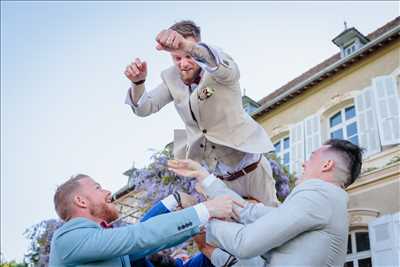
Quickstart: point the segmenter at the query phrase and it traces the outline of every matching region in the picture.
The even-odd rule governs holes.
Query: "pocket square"
[[[198,99],[202,101],[210,97],[215,93],[215,89],[210,87],[206,87],[202,88],[202,89],[198,91]]]

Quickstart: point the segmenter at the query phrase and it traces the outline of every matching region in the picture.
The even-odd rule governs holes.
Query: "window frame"
[[[356,41],[354,41],[344,47],[343,49],[344,51],[344,55],[347,56],[351,55],[352,54],[357,51],[357,46]]]
[[[331,113],[331,115],[327,117],[328,129],[328,139],[332,139],[331,134],[336,131],[340,129],[342,129],[343,135],[343,140],[347,140],[349,141],[350,136],[348,136],[347,131],[347,127],[351,124],[355,122],[356,124],[357,129],[356,134],[351,136],[352,137],[357,136],[357,143],[359,144],[360,140],[359,139],[359,127],[357,119],[358,114],[354,103],[351,103]],[[331,127],[330,122],[332,117],[336,115],[336,114],[340,113],[341,118],[341,122],[335,126]],[[355,113],[354,117],[350,118],[351,119],[346,119],[346,109],[350,108],[351,107],[355,108],[354,109]]]
[[[286,167],[289,172],[290,172],[291,155],[290,136],[288,135],[286,135],[276,140],[273,144],[274,148],[274,152],[277,157],[280,161],[279,163]],[[289,160],[287,164],[284,163],[284,156],[287,152],[289,155]],[[278,142],[280,145],[280,151],[276,153],[275,146]],[[285,150],[284,145],[284,140],[288,139],[288,146]]]
[[[365,229],[359,229],[351,231],[348,234],[351,240],[351,245],[352,253],[350,254],[346,254],[345,264],[350,261],[353,263],[353,267],[358,267],[358,261],[364,259],[370,258],[372,264],[371,244],[369,241],[370,245],[370,249],[366,251],[358,252],[357,253],[356,240],[356,233],[367,233],[368,235],[368,240],[370,240],[369,237],[369,233],[368,228]],[[347,252],[347,248],[346,246],[346,250]]]

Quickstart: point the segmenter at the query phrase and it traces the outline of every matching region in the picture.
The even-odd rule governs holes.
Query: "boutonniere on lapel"
[[[215,93],[215,89],[210,87],[206,87],[202,88],[199,92],[198,90],[198,99],[202,101],[203,101],[210,97]]]

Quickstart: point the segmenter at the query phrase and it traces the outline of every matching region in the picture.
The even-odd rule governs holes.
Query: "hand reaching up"
[[[142,61],[138,58],[136,58],[132,63],[127,66],[125,71],[124,73],[127,78],[133,83],[145,80],[147,75],[147,63],[144,61]]]
[[[172,171],[178,175],[189,177],[194,177],[196,178],[198,182],[200,182],[206,178],[209,174],[200,164],[192,160],[188,159],[189,160],[169,160],[168,163],[168,168],[171,172]]]

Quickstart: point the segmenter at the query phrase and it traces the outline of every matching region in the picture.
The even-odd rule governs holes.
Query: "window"
[[[348,237],[347,255],[346,260],[345,267],[372,267],[372,266],[369,237],[368,231],[364,230],[359,230],[355,231],[351,231]]]
[[[249,114],[249,115],[253,112],[257,110],[257,107],[253,105],[249,104],[245,105],[244,108],[245,112]]]
[[[329,122],[329,128],[330,138],[341,139],[348,140],[354,144],[358,145],[358,130],[356,116],[356,111],[354,105],[352,105],[341,110],[330,117]]]
[[[344,48],[344,55],[347,56],[355,52],[356,50],[356,44],[354,41],[353,43],[345,47]]]
[[[289,137],[288,137],[280,139],[278,142],[277,141],[274,145],[275,149],[275,152],[280,161],[280,163],[284,165],[287,169],[289,172],[290,170],[290,142]]]

